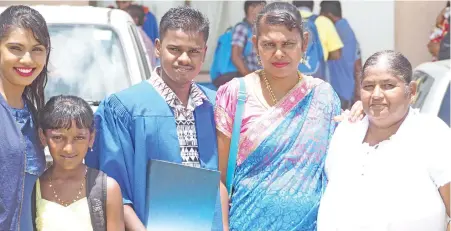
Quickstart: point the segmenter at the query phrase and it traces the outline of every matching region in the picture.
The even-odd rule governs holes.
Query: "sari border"
[[[240,139],[239,150],[237,161],[237,165],[241,165],[247,158],[283,121],[288,113],[306,97],[313,89],[316,86],[324,81],[316,81],[312,76],[304,76],[304,81],[299,82],[284,98],[275,105],[266,113],[256,120],[247,130],[242,136],[242,139]]]

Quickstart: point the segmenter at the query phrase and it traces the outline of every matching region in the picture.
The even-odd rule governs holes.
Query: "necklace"
[[[55,189],[55,187],[53,187],[53,183],[52,178],[50,173],[49,180],[49,187],[52,188],[53,194],[56,201],[60,204],[66,207],[70,205],[72,203],[78,201],[81,197],[82,191],[84,187],[84,182],[86,181],[86,177],[88,168],[86,167],[85,173],[79,190],[77,196],[73,200],[72,202],[68,202],[61,199],[58,195]]]
[[[277,99],[275,96],[275,95],[271,87],[267,78],[264,70],[261,70],[260,73],[264,80],[266,85],[266,87],[270,94],[272,100],[274,104],[276,104],[278,100]],[[299,81],[303,80],[302,79],[302,75],[298,70]]]

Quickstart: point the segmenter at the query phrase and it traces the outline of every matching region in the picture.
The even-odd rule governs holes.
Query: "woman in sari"
[[[236,169],[232,184],[229,219],[230,230],[250,230],[254,231],[265,230],[289,231],[302,230],[316,230],[316,219],[319,202],[327,181],[323,170],[325,157],[329,142],[336,125],[332,118],[340,114],[340,101],[330,85],[324,81],[298,73],[298,65],[305,53],[308,42],[308,35],[303,26],[300,12],[292,5],[285,2],[276,2],[267,5],[258,16],[256,23],[256,33],[253,37],[253,43],[260,58],[263,69],[250,74],[243,78],[247,90],[241,127]],[[223,184],[226,178],[233,121],[235,116],[240,80],[235,79],[218,89],[215,116],[218,131],[219,163]]]
[[[331,142],[325,168],[329,183],[322,199],[318,217],[318,231],[361,231],[366,230],[389,231],[445,231],[450,209],[451,153],[449,149],[449,142],[451,138],[451,129],[441,120],[435,116],[421,114],[418,110],[410,108],[410,103],[415,99],[417,86],[415,81],[412,81],[412,68],[410,63],[402,54],[392,51],[383,51],[372,55],[364,64],[361,87],[361,100],[367,117],[356,123],[342,122],[338,127]]]

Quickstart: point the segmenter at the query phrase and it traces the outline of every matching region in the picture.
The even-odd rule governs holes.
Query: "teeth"
[[[32,70],[31,68],[16,68],[18,71],[26,74],[30,73]]]

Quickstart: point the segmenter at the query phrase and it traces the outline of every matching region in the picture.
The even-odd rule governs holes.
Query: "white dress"
[[[318,215],[318,231],[445,231],[447,223],[446,210],[438,189],[451,181],[451,129],[438,118],[423,114],[411,109],[408,116],[394,136],[374,147],[362,143],[368,127],[368,118],[353,124],[343,121],[337,128],[331,142],[329,151],[325,166],[329,182],[321,202]]]

